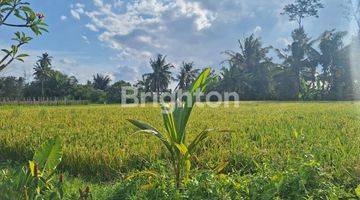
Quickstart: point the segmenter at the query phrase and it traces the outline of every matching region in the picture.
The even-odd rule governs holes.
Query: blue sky
[[[132,82],[141,77],[143,73],[150,71],[149,58],[159,53],[167,55],[168,61],[179,67],[182,61],[193,61],[197,67],[211,66],[220,69],[220,62],[225,59],[221,52],[228,49],[237,50],[237,40],[253,33],[262,38],[265,45],[272,45],[278,48],[284,47],[290,40],[290,32],[297,26],[287,21],[287,17],[280,15],[282,7],[292,0],[131,0],[52,0],[48,1],[30,1],[35,10],[44,12],[48,23],[50,32],[34,39],[34,40],[22,50],[31,55],[24,63],[14,63],[0,75],[25,75],[30,79],[33,66],[38,56],[45,51],[54,56],[53,67],[70,75],[75,75],[82,82],[90,80],[92,75],[98,73],[110,75],[114,81],[120,79]],[[319,36],[321,32],[335,28],[339,30],[348,30],[349,26],[343,15],[342,0],[323,0],[325,8],[320,11],[320,18],[308,19],[304,23],[306,31],[313,37]],[[13,31],[11,28],[2,28],[0,35],[0,47],[6,47]]]

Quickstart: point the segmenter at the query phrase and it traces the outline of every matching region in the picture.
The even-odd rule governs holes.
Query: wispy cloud
[[[84,42],[88,44],[90,44],[90,42],[87,36],[83,35],[81,36]]]
[[[88,23],[88,24],[85,25],[88,29],[95,32],[99,31],[97,27],[93,24]]]
[[[85,5],[83,4],[78,3],[74,5],[72,4],[70,5],[71,9],[70,8],[70,13],[72,16],[74,18],[78,20],[80,20],[80,15],[84,13],[84,11]]]
[[[73,18],[74,18],[78,20],[80,20],[80,14],[74,10],[70,10],[70,12]]]
[[[59,18],[63,21],[67,19],[67,16],[63,15]]]

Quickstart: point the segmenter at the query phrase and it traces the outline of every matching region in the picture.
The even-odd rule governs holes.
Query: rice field
[[[256,174],[269,174],[271,181],[275,183],[281,179],[279,174],[286,173],[299,172],[305,166],[317,166],[325,176],[328,182],[352,194],[356,186],[360,184],[360,104],[356,102],[321,102],[300,103],[243,102],[237,107],[233,105],[229,107],[221,106],[216,108],[200,105],[196,106],[189,123],[188,133],[190,138],[206,128],[230,129],[230,133],[215,133],[206,141],[201,146],[192,158],[192,167],[198,171],[209,171],[221,168],[222,173],[241,177]],[[136,171],[155,170],[166,163],[167,153],[162,145],[151,136],[139,134],[132,134],[137,130],[125,119],[137,119],[151,123],[161,130],[163,126],[159,107],[122,107],[118,105],[85,105],[81,106],[60,106],[56,107],[36,106],[0,106],[0,160],[25,161],[32,158],[33,150],[48,138],[58,135],[62,138],[64,155],[60,169],[72,175],[104,181],[120,179]]]

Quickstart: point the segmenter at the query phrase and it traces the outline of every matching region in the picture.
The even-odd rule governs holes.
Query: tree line
[[[360,52],[358,48],[360,33],[345,44],[344,39],[348,33],[344,31],[326,30],[316,38],[311,38],[306,32],[303,22],[305,18],[318,17],[319,12],[325,5],[319,0],[295,0],[295,2],[284,7],[281,14],[287,16],[290,21],[295,21],[298,26],[292,31],[290,44],[284,49],[278,49],[272,46],[264,46],[260,38],[252,34],[238,41],[239,49],[235,51],[227,50],[223,52],[226,58],[221,64],[221,70],[212,73],[220,76],[210,85],[209,91],[228,92],[237,92],[242,100],[354,100],[360,93],[360,81],[353,75],[359,72],[352,61],[353,52]],[[121,103],[121,88],[125,86],[132,86],[142,91],[158,94],[171,91],[169,87],[172,81],[177,82],[175,90],[188,88],[200,71],[193,62],[183,62],[177,74],[173,75],[174,65],[167,61],[166,56],[160,54],[150,60],[151,72],[142,75],[142,79],[133,84],[125,81],[118,81],[112,84],[109,76],[98,74],[94,75],[86,84],[80,84],[74,76],[69,76],[53,69],[52,64],[52,57],[45,52],[38,60],[34,67],[34,80],[28,83],[21,77],[0,77],[0,97],[19,99],[20,98],[50,98],[54,97],[87,100],[95,102]],[[352,16],[356,21],[360,21],[360,0],[355,4],[349,0],[348,16]],[[277,62],[269,55],[276,53]]]

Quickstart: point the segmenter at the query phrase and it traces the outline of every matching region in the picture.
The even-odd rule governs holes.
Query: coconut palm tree
[[[142,76],[142,79],[137,81],[137,82],[133,85],[141,91],[146,92],[148,92],[150,87],[149,86],[149,79],[148,79],[144,76]]]
[[[42,56],[37,57],[39,58],[35,65],[35,67],[33,68],[35,72],[34,73],[35,79],[41,82],[41,91],[42,97],[43,99],[45,95],[44,86],[44,82],[52,75],[50,74],[54,71],[51,69],[51,65],[52,57],[47,53],[43,53]]]
[[[233,91],[226,90],[230,92],[235,91],[243,95],[244,98],[249,99],[264,99],[269,97],[269,93],[271,84],[271,75],[270,71],[273,64],[270,58],[266,57],[270,47],[263,47],[260,38],[256,38],[252,35],[239,42],[240,52],[231,51],[229,50],[224,52],[228,58],[223,63],[228,65],[229,69],[223,68],[223,73],[222,82],[225,83],[224,88],[230,86]]]
[[[97,74],[93,76],[93,87],[96,89],[101,90],[105,90],[109,85],[111,81],[111,79],[107,74],[106,76],[99,74]]]
[[[352,93],[353,86],[351,82],[351,72],[349,60],[349,46],[344,47],[343,40],[347,33],[345,32],[335,32],[335,29],[330,31],[326,31],[320,36],[318,50],[311,47],[309,51],[310,53],[309,58],[321,66],[321,71],[318,77],[320,83],[320,88],[318,88],[323,96],[327,96],[331,98],[340,99],[344,98],[348,94]]]
[[[302,93],[302,82],[313,82],[314,80],[316,69],[316,67],[314,71],[314,66],[316,66],[309,57],[309,50],[316,40],[312,40],[308,37],[303,28],[298,28],[300,29],[296,29],[292,32],[292,36],[293,42],[287,48],[282,50],[276,49],[277,52],[280,59],[283,60],[282,66],[283,70],[283,74],[280,76],[285,76],[289,77],[287,82],[279,82],[278,85],[287,85],[291,86],[289,91],[287,97],[292,100],[297,100],[301,97]]]
[[[149,90],[152,92],[156,92],[158,97],[159,97],[160,93],[166,91],[169,85],[172,78],[171,74],[170,69],[174,67],[172,64],[166,62],[166,57],[160,54],[155,58],[157,59],[150,59],[150,64],[153,71],[153,72],[145,74],[144,73],[144,78],[146,79],[149,84]]]
[[[194,63],[192,62],[188,62],[190,63],[183,62],[182,65],[182,69],[181,67],[180,72],[177,76],[175,80],[179,82],[175,89],[178,89],[185,90],[189,88],[192,83],[196,78],[199,72],[199,69],[194,69]]]

